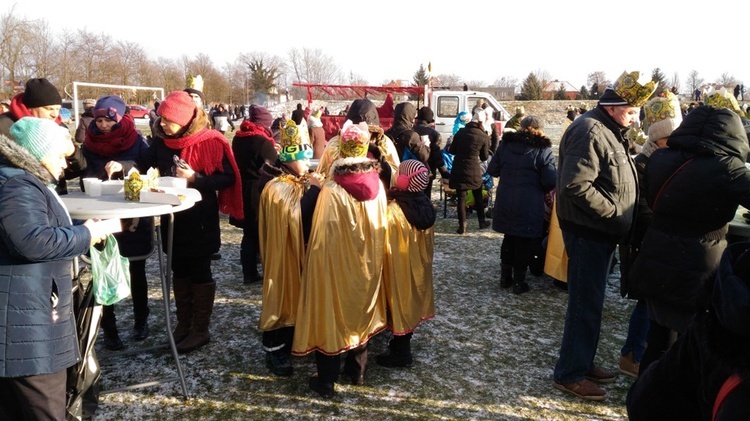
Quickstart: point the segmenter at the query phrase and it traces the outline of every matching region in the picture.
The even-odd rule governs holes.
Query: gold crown
[[[281,132],[280,146],[283,147],[295,145],[300,145],[303,143],[303,139],[296,124],[293,120],[289,119],[284,127]]]
[[[639,72],[632,72],[630,73],[624,72],[616,81],[613,88],[616,94],[626,101],[631,107],[639,107],[643,106],[656,89],[656,84],[653,80],[643,85],[638,82]]]
[[[366,123],[362,122],[358,124],[354,124],[348,119],[342,128],[340,138],[340,147],[339,147],[341,155],[345,157],[362,157],[366,155],[368,150],[370,135],[369,130]]]
[[[646,121],[649,126],[656,122],[667,119],[673,119],[679,116],[681,117],[680,104],[678,99],[672,92],[666,91],[656,97],[655,97],[648,101],[644,106]]]
[[[204,83],[201,75],[194,76],[190,74],[188,74],[186,78],[186,88],[189,89],[194,89],[202,92]]]
[[[706,104],[715,108],[726,108],[735,112],[744,117],[742,110],[733,94],[728,91],[725,87],[716,90],[713,88],[707,93]]]

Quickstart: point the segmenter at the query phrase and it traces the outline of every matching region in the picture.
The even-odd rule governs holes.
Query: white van
[[[456,117],[462,111],[466,111],[471,114],[472,109],[477,103],[479,99],[483,99],[493,110],[493,117],[501,133],[505,123],[511,118],[511,114],[490,94],[485,92],[471,91],[450,91],[434,90],[428,94],[429,101],[428,106],[434,111],[435,128],[441,135],[444,140],[451,136]]]

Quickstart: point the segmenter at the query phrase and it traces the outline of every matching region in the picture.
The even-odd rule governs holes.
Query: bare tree
[[[677,93],[681,91],[681,87],[678,73],[676,72],[675,72],[670,82],[672,88],[676,89]]]
[[[690,89],[691,95],[695,90],[700,88],[704,83],[704,79],[700,77],[696,70],[691,70],[688,75],[687,80],[686,78],[686,83]]]
[[[29,23],[29,30],[26,36],[26,44],[28,52],[29,67],[35,76],[48,78],[54,85],[60,85],[59,76],[56,71],[53,58],[55,54],[55,38],[49,27],[48,23],[43,20],[34,20]]]
[[[293,48],[288,52],[289,64],[292,75],[295,77],[296,81],[308,83],[320,83],[339,84],[342,80],[341,73],[333,58],[323,53],[322,49],[314,49],[304,48],[300,50]]]
[[[607,79],[605,73],[602,71],[597,71],[590,73],[587,77],[587,85],[590,86],[597,85],[597,92],[603,92],[607,86],[611,83],[609,79]]]
[[[504,76],[499,79],[494,80],[494,86],[499,87],[511,87],[516,88],[518,85],[518,81],[516,78],[508,76]]]
[[[716,80],[716,84],[717,84],[730,89],[735,87],[735,86],[740,83],[736,81],[738,80],[733,76],[725,72],[720,75],[720,77]]]
[[[27,49],[26,45],[29,28],[29,21],[16,17],[15,4],[9,12],[0,17],[0,70],[7,70],[8,78],[15,84],[16,81],[24,81],[28,79],[29,71],[25,61]],[[11,90],[10,95],[14,94]]]
[[[462,86],[464,82],[462,78],[455,74],[440,74],[433,77],[432,84],[433,87],[455,87]]]

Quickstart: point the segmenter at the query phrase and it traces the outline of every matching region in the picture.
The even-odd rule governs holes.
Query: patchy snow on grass
[[[558,354],[567,302],[566,292],[552,286],[551,278],[526,275],[532,290],[519,296],[499,287],[500,249],[502,235],[489,229],[478,231],[476,214],[468,214],[468,232],[463,235],[454,234],[458,225],[453,207],[444,219],[436,185],[433,198],[439,214],[435,229],[434,270],[436,317],[419,325],[411,342],[416,364],[410,369],[386,369],[375,364],[375,356],[386,351],[389,333],[380,334],[369,343],[370,362],[363,387],[337,383],[337,396],[327,401],[308,389],[308,377],[316,371],[312,355],[292,360],[296,372],[289,378],[274,377],[265,367],[258,321],[261,304],[261,284],[243,285],[239,254],[241,231],[222,220],[222,259],[211,264],[218,288],[211,327],[211,344],[180,358],[190,398],[183,401],[178,381],[101,396],[95,420],[201,419],[206,420],[370,419],[375,420],[626,420],[624,401],[632,380],[620,374],[615,383],[603,386],[608,394],[604,403],[585,402],[552,388],[552,371]],[[99,341],[96,349],[102,365],[101,385],[103,390],[177,376],[176,364],[167,348],[114,357]],[[619,296],[619,271],[609,277],[596,365],[615,371],[634,302]],[[118,327],[130,351],[163,344],[166,340],[162,297],[155,256],[148,262],[151,336],[144,342],[134,342],[130,337],[132,314],[129,298],[117,305]],[[170,319],[176,323],[173,302]]]

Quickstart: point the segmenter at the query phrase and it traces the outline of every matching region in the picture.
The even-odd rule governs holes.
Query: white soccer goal
[[[139,86],[117,85],[80,82],[73,82],[73,91],[72,95],[73,103],[73,115],[77,122],[76,127],[79,119],[76,117],[80,116],[78,93],[78,86],[94,87],[112,89],[135,90],[140,90],[153,91],[155,96],[158,91],[160,97],[160,101],[164,99],[164,88]]]

